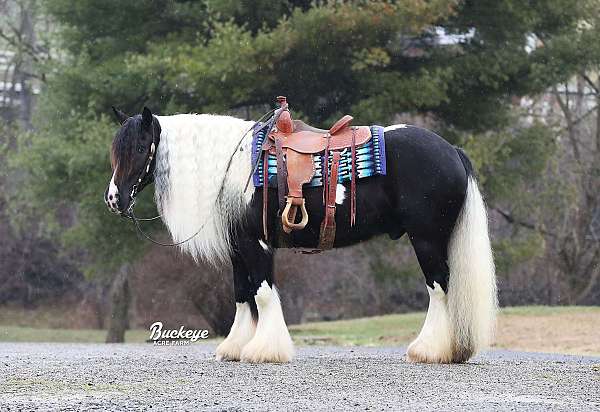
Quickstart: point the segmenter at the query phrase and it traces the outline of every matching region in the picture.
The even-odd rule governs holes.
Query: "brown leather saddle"
[[[325,208],[325,217],[321,225],[320,234],[319,249],[332,249],[335,238],[336,191],[341,151],[345,149],[351,149],[351,203],[350,226],[355,225],[356,205],[356,147],[366,143],[372,138],[369,126],[351,126],[353,116],[345,115],[328,130],[315,128],[297,120],[292,120],[286,97],[280,95],[277,99],[280,105],[275,126],[269,133],[262,148],[264,152],[263,161],[264,182],[268,181],[267,170],[268,153],[276,155],[278,188],[283,231],[288,234],[295,230],[302,230],[309,221],[301,186],[310,182],[315,173],[314,155],[323,153],[324,157],[323,184],[323,200]],[[263,225],[265,238],[267,238],[267,202],[268,190],[263,190]],[[298,209],[300,213],[300,221],[296,222]]]

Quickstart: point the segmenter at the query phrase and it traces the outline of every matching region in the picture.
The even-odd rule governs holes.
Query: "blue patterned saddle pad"
[[[372,137],[367,143],[356,147],[356,164],[357,176],[359,179],[378,175],[386,175],[386,156],[384,134],[384,129],[380,126],[370,126]],[[256,164],[257,159],[260,155],[262,144],[267,135],[267,124],[258,123],[253,132],[252,147],[252,165]],[[351,152],[350,148],[346,148],[341,153],[341,157],[338,178],[338,184],[351,180]],[[322,186],[324,173],[324,153],[312,155],[316,171],[311,181],[305,185],[309,186]],[[277,164],[275,155],[269,154],[268,163],[268,177],[269,187],[277,187]],[[256,170],[253,176],[253,182],[255,187],[263,187],[263,172],[264,162],[260,161]],[[332,154],[330,153],[328,165],[331,165],[332,159]]]

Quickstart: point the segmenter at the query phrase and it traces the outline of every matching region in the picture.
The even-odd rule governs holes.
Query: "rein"
[[[191,240],[199,234],[204,228],[207,222],[204,222],[194,234],[184,240],[173,243],[163,243],[154,239],[142,230],[139,222],[144,221],[152,221],[162,218],[161,214],[151,218],[137,218],[134,212],[134,208],[139,185],[148,178],[152,161],[153,161],[156,149],[156,140],[153,129],[152,134],[153,140],[148,158],[144,167],[140,173],[137,182],[132,188],[130,195],[130,205],[127,210],[125,217],[133,221],[138,232],[141,235],[147,240],[159,246],[170,247],[178,246]],[[249,128],[245,131],[238,142],[229,158],[215,203],[215,207],[219,205],[222,194],[225,187],[225,183],[233,160],[247,134],[261,121],[275,113],[268,122],[269,128],[272,128],[281,112],[280,109],[272,109],[264,114]],[[252,176],[258,167],[260,156],[257,156],[257,158],[246,183],[244,190],[245,194]]]

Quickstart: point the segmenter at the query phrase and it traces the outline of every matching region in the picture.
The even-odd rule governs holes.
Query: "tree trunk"
[[[188,288],[191,300],[201,313],[208,323],[211,330],[211,334],[219,336],[226,336],[232,324],[235,312],[235,306],[233,300],[233,290],[232,273],[230,267],[214,268],[207,265],[200,265],[200,271],[203,272],[202,276],[191,276],[188,282]]]
[[[131,297],[128,278],[130,269],[129,265],[123,265],[118,272],[112,284],[110,294],[110,299],[111,303],[110,314],[106,343],[123,343],[125,339],[125,333],[128,328],[128,311]]]
[[[32,57],[28,56],[23,62],[18,73],[15,73],[15,81],[21,85],[20,98],[19,113],[18,117],[23,128],[28,131],[32,130],[32,125],[31,120],[33,108],[33,92],[31,82],[31,74],[33,71]],[[32,20],[31,7],[22,9],[21,16],[21,35],[24,42],[32,47],[36,44],[35,34]]]

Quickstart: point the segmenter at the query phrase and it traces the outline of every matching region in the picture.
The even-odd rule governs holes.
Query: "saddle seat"
[[[369,141],[372,136],[368,126],[354,127],[349,126],[354,118],[349,115],[345,115],[339,120],[328,130],[315,128],[299,120],[295,120],[291,121],[291,128],[288,128],[286,123],[290,117],[284,115],[290,112],[283,112],[277,123],[277,129],[268,136],[274,142],[277,137],[283,138],[283,148],[306,154],[314,154],[323,152],[328,148],[331,150],[340,150],[351,147],[353,143],[353,133],[354,135],[354,144],[359,146]],[[270,150],[273,154],[275,150],[273,145]]]
[[[356,147],[367,143],[371,138],[371,132],[368,126],[355,127],[350,125],[353,119],[351,115],[345,115],[328,130],[315,128],[299,120],[292,120],[285,97],[279,95],[277,99],[281,106],[275,127],[270,132],[263,146],[265,166],[265,174],[267,169],[266,165],[267,153],[277,155],[277,173],[280,211],[283,207],[282,218],[283,231],[287,233],[304,228],[309,221],[301,186],[311,181],[315,173],[313,155],[323,153],[324,161],[324,189],[325,217],[321,226],[319,249],[331,249],[335,236],[335,199],[339,164],[342,150],[350,148],[352,155],[351,193],[351,226],[355,223],[355,156]],[[266,222],[266,214],[267,190],[263,190],[263,222],[265,238],[267,237]],[[296,213],[301,210],[301,220],[296,224]],[[331,167],[329,167],[329,155],[331,151],[332,157]]]

